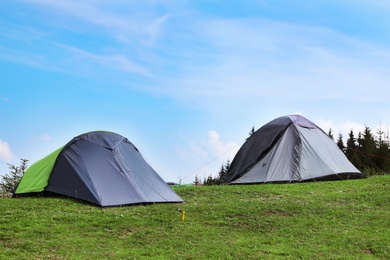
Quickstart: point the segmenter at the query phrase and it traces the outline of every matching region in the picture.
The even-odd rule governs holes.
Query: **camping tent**
[[[24,174],[15,191],[15,195],[35,193],[53,193],[67,196],[87,201],[102,206],[114,206],[130,204],[161,202],[179,202],[183,201],[162,179],[143,158],[137,148],[128,140],[124,137],[115,133],[102,131],[96,131],[80,135],[74,138],[67,144],[30,166]]]
[[[342,179],[363,178],[364,176],[347,158],[331,138],[317,126],[312,122],[299,115],[291,115],[277,118],[263,126],[251,135],[242,146],[233,160],[225,176],[225,180],[229,183],[233,184],[256,183],[279,182],[291,182],[311,180],[333,180]]]

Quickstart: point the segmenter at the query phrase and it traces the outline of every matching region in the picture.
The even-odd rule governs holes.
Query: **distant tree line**
[[[377,131],[375,136],[369,127],[365,126],[364,130],[357,132],[357,137],[352,129],[348,135],[348,139],[344,142],[342,134],[339,134],[336,142],[338,146],[344,153],[349,160],[362,172],[368,175],[381,175],[390,173],[390,139],[388,131],[384,132],[381,127]],[[333,135],[331,129],[329,129],[329,137],[333,139]]]
[[[228,158],[227,162],[222,164],[220,169],[216,177],[210,174],[207,178],[203,179],[203,181],[199,179],[199,178],[196,174],[194,183],[196,186],[205,185],[211,186],[212,185],[221,185],[225,183],[224,176],[228,171],[230,166],[230,161]]]

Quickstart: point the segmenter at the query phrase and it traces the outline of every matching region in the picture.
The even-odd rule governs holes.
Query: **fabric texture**
[[[63,147],[57,157],[53,157],[47,158],[47,161],[54,159],[52,168],[46,185],[43,189],[44,191],[63,195],[91,202],[101,206],[113,206],[142,203],[171,202],[181,202],[183,201],[165,182],[143,158],[137,148],[128,140],[122,136],[111,132],[97,131],[84,134],[76,137]],[[21,184],[33,180],[41,174],[40,168],[33,167],[27,170],[21,181]],[[17,188],[15,194],[21,194],[27,192],[34,192],[42,191],[42,185],[39,189],[28,190],[22,189],[23,185],[18,185],[22,188]],[[28,180],[24,180],[25,176],[28,176]]]
[[[284,182],[292,182],[314,180],[332,180],[354,178],[363,178],[366,176],[358,170],[346,157],[333,140],[314,123],[299,115],[291,115],[278,118],[266,124],[250,136],[240,149],[233,160],[227,173],[224,177],[227,182],[232,184],[255,183]]]

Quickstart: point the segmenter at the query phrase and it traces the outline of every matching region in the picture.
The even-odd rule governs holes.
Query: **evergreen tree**
[[[363,138],[362,139],[362,134],[359,130],[357,141],[356,139],[357,143],[357,148],[362,148]]]
[[[225,183],[225,181],[224,177],[228,171],[230,166],[230,161],[228,158],[227,161],[225,164],[222,164],[219,174],[218,173],[219,178],[217,184],[220,185]]]
[[[360,153],[359,154],[360,161],[363,168],[364,169],[374,170],[378,170],[378,168],[376,164],[375,163],[374,157],[376,152],[376,143],[370,128],[366,126],[363,132],[359,136],[358,140]]]
[[[337,145],[341,150],[342,151],[344,152],[345,146],[343,141],[343,137],[341,133],[339,133],[337,143]]]
[[[204,180],[203,185],[208,186],[214,185],[214,179],[212,175],[210,174],[207,179]]]
[[[217,177],[213,177],[211,174],[206,178],[208,179],[204,179],[203,184],[204,185],[221,185],[225,183],[224,175],[227,173],[230,166],[230,161],[228,158],[227,162],[222,164]],[[198,176],[194,177],[197,178],[197,177]]]
[[[255,131],[255,129],[253,125],[249,133],[249,137],[252,136],[252,135]]]
[[[351,162],[353,164],[359,169],[361,168],[360,165],[361,167],[359,160],[357,156],[357,149],[356,138],[355,138],[353,130],[351,129],[349,133],[349,137],[347,140],[346,155],[347,157]]]
[[[195,176],[194,185],[197,186],[199,186],[201,184],[198,176],[196,174]]]
[[[390,156],[389,145],[387,141],[386,140],[384,131],[382,131],[382,127],[380,126],[381,127],[377,130],[376,147],[376,158],[374,158],[376,164],[379,171],[383,173],[384,172],[390,172]]]
[[[328,135],[334,142],[334,138],[333,133],[331,128],[329,128]]]
[[[230,167],[231,163],[229,159],[228,159],[225,165],[225,173],[227,173]]]
[[[224,164],[222,164],[219,172],[218,173],[218,177],[216,183],[216,184],[220,185],[218,184],[223,184],[225,182],[223,176],[224,178],[224,176],[226,173]]]
[[[11,164],[8,164],[10,172],[10,173],[3,176],[2,180],[0,183],[0,190],[1,196],[6,197],[11,197],[17,185],[24,174],[28,166],[28,160],[26,159],[21,159],[20,161],[20,165],[19,167]]]
[[[349,139],[347,140],[346,155],[349,160],[361,171],[369,175],[372,174],[386,174],[390,173],[390,152],[389,137],[383,132],[381,126],[377,131],[377,136],[374,135],[369,127],[365,126],[365,129],[361,132],[358,133],[358,137],[356,140],[352,129],[349,134]]]

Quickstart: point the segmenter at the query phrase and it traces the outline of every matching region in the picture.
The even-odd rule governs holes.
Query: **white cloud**
[[[257,18],[245,19],[219,19],[184,9],[177,10],[173,6],[179,3],[152,1],[141,4],[123,1],[120,10],[114,2],[96,1],[73,1],[25,0],[23,1],[39,6],[41,11],[59,16],[52,25],[61,28],[60,24],[70,31],[84,30],[93,37],[99,35],[96,42],[97,50],[93,50],[82,47],[71,47],[63,42],[60,46],[71,51],[72,57],[66,57],[71,67],[78,62],[79,67],[85,62],[124,72],[136,73],[142,76],[152,76],[157,81],[147,84],[128,84],[133,88],[165,95],[210,110],[210,106],[225,106],[226,100],[235,102],[240,107],[251,101],[262,99],[304,99],[308,98],[327,99],[357,102],[378,102],[378,96],[383,103],[390,94],[390,89],[385,87],[390,80],[390,72],[387,66],[390,49],[370,44],[363,39],[355,38],[336,30],[329,28]],[[107,42],[99,40],[101,35],[106,38]]]
[[[368,127],[375,138],[379,137],[377,132],[381,131],[384,135],[385,138],[388,138],[390,134],[390,124],[381,124],[370,126],[351,121],[347,121],[339,123],[336,123],[332,120],[328,120],[320,119],[315,122],[325,133],[329,133],[328,132],[331,127],[335,141],[337,141],[339,134],[341,134],[345,145],[348,139],[350,131],[352,130],[355,138],[358,138],[358,133],[363,133],[366,127]]]
[[[390,11],[390,2],[387,0],[378,0],[374,1],[368,0],[354,0],[349,2],[354,5],[358,4],[360,5],[364,8],[371,7],[371,8],[375,8],[379,10],[384,10],[389,9]]]
[[[161,15],[157,13],[153,2],[146,3],[140,3],[128,1],[121,2],[93,1],[74,1],[70,0],[66,1],[36,0],[23,0],[24,2],[40,6],[41,11],[47,12],[50,15],[56,14],[56,19],[52,24],[58,25],[62,23],[64,27],[69,27],[69,29],[77,31],[82,30],[103,33],[107,36],[109,35],[118,41],[128,44],[139,44],[137,43],[149,44],[154,43],[162,31],[162,27],[169,17],[167,14]],[[82,27],[79,23],[83,23]],[[99,27],[98,31],[95,27]]]
[[[230,100],[236,107],[245,106],[250,101],[262,99],[293,100],[319,99],[324,100],[341,100],[345,102],[386,102],[386,96],[390,95],[390,88],[385,87],[390,80],[390,72],[387,65],[390,49],[368,44],[362,40],[353,38],[330,29],[296,24],[289,24],[260,19],[213,20],[209,19],[203,22],[198,21],[188,25],[188,30],[193,32],[194,37],[198,37],[200,42],[198,48],[178,48],[175,53],[197,59],[186,59],[180,68],[180,73],[171,77],[164,76],[159,85],[150,90],[182,100],[188,100],[209,110],[211,106],[225,106]],[[183,46],[192,45],[183,38]]]
[[[335,124],[332,120],[328,120],[320,119],[316,121],[316,124],[326,133],[328,133],[329,129],[332,129],[332,132],[335,140],[337,141],[338,135],[341,133],[343,137],[344,143],[348,139],[350,131],[352,130],[354,134],[355,138],[357,137],[359,132],[363,132],[365,128],[365,126],[356,122],[346,121],[339,124]]]
[[[5,26],[7,31],[1,34],[6,39],[0,47],[0,59],[48,70],[53,70],[68,74],[80,74],[87,75],[91,70],[94,78],[98,75],[111,75],[110,72],[118,72],[125,76],[127,72],[149,77],[152,73],[143,65],[151,60],[156,59],[151,53],[164,31],[163,27],[170,18],[170,14],[158,13],[159,8],[154,8],[154,2],[140,4],[127,2],[117,3],[98,1],[73,1],[19,0],[25,3],[39,8],[41,27],[30,25],[22,27],[12,24]],[[90,41],[85,41],[69,44],[67,38],[53,36],[59,31],[63,32],[69,39],[78,35],[89,39],[93,44],[84,45]],[[28,46],[33,49],[22,50],[18,47],[22,42],[24,46]],[[128,77],[124,80],[128,83]]]
[[[238,144],[233,142],[225,143],[220,139],[220,135],[215,130],[210,130],[207,135],[207,139],[197,143],[191,143],[189,149],[190,147],[190,153],[201,158],[209,160],[214,160],[220,158],[224,158],[223,162],[228,158],[232,159],[238,150],[239,149]]]
[[[13,160],[14,158],[14,156],[8,143],[0,139],[0,160],[7,162],[9,162]]]
[[[222,156],[225,158],[230,158],[231,161],[232,159],[239,149],[238,144],[231,142],[225,144],[220,138],[220,136],[217,131],[211,130],[208,133],[208,140],[205,144],[205,147],[211,152],[212,156],[218,157]]]
[[[40,67],[42,62],[42,57],[37,55],[29,54],[25,54],[24,52],[10,48],[0,45],[0,59],[2,59],[17,63],[23,64],[31,66]]]
[[[120,54],[106,55],[99,55],[66,45],[58,44],[61,47],[70,51],[76,55],[73,59],[80,60],[80,59],[93,63],[101,65],[125,72],[130,72],[144,75],[145,76],[149,76],[150,74],[147,69],[131,61],[125,56]]]
[[[33,140],[38,141],[42,141],[47,142],[52,140],[52,137],[48,134],[44,133],[46,134],[38,135],[40,136],[35,136],[34,135]]]
[[[168,20],[170,16],[169,15],[165,15],[161,17],[156,18],[158,19],[154,21],[151,24],[147,25],[146,30],[149,36],[149,43],[153,46],[162,32],[162,28],[164,23]]]
[[[193,142],[189,144],[187,148],[184,149],[176,146],[176,151],[177,151],[181,159],[189,162],[197,164],[194,169],[189,178],[193,178],[196,174],[201,177],[211,175],[209,174],[215,175],[219,169],[220,166],[228,160],[232,161],[232,160],[239,149],[239,144],[234,142],[230,142],[226,143],[221,140],[219,133],[213,130],[208,131],[206,139],[199,142]]]
[[[338,132],[343,134],[344,139],[348,138],[348,134],[352,129],[356,138],[359,132],[363,132],[363,131],[365,128],[365,126],[355,122],[347,121],[337,126],[336,126],[339,131]],[[336,131],[335,133],[337,133]]]

